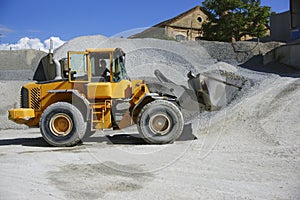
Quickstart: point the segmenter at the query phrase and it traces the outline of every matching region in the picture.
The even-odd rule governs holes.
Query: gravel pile
[[[262,81],[272,76],[267,74],[259,73],[248,70],[223,62],[219,62],[209,55],[218,48],[218,52],[226,51],[230,52],[225,44],[214,42],[180,42],[151,39],[135,39],[113,38],[107,38],[100,35],[94,36],[84,36],[72,39],[59,48],[54,51],[54,59],[60,59],[66,57],[68,51],[84,51],[88,48],[115,48],[119,47],[123,49],[126,54],[126,66],[128,73],[131,78],[141,78],[147,81],[156,81],[154,70],[159,69],[168,79],[177,84],[187,87],[187,74],[190,70],[195,73],[204,73],[215,72],[220,70],[235,73],[239,78],[234,83],[240,85],[244,79],[248,80],[240,92],[235,88],[230,86],[222,87],[227,95],[225,105],[229,104],[233,100],[242,99],[244,93],[255,84],[259,84]],[[34,66],[37,66],[39,60],[45,53],[30,51],[26,51],[20,58],[29,62],[21,68],[22,75],[14,76],[12,70],[18,70],[8,68],[9,64],[2,64],[0,78],[1,79],[9,78],[9,80],[28,80],[26,78]],[[15,89],[11,95],[10,101],[2,100],[1,114],[2,118],[0,128],[15,128],[20,126],[11,123],[6,120],[7,116],[6,112],[8,108],[15,107],[19,105],[19,91],[23,82],[15,81],[13,82],[2,82],[2,92],[4,96],[11,92],[10,85],[15,85]],[[189,114],[189,120],[195,116]],[[19,63],[12,63],[16,67]],[[20,54],[23,52],[15,52],[14,53]],[[208,53],[207,49],[211,50]],[[16,60],[15,62],[21,62]]]
[[[168,77],[173,81],[181,83],[185,83],[187,81],[180,81],[186,79],[186,74],[191,70],[195,72],[204,71],[208,69],[208,65],[212,65],[212,67],[216,67],[214,64],[215,62],[203,47],[193,48],[187,45],[173,41],[169,41],[153,39],[135,39],[113,38],[106,38],[102,36],[86,36],[72,39],[54,52],[54,58],[59,59],[67,56],[67,51],[71,50],[78,51],[84,51],[88,48],[112,48],[121,47],[126,54],[126,65],[129,76],[133,78],[142,77],[154,77],[153,73],[155,69],[159,69]]]
[[[248,60],[257,55],[262,54],[264,54],[263,55],[277,47],[278,47],[284,44],[285,43],[275,42],[271,42],[261,43],[246,41],[241,41],[234,43],[229,43],[213,41],[197,41],[197,43],[190,43],[191,46],[196,46],[200,45],[205,48],[211,57],[219,61],[222,61],[233,64],[239,64],[247,62]]]
[[[28,82],[29,81],[0,81],[0,89],[1,87],[0,94],[0,130],[7,129],[23,129],[28,127],[24,125],[19,125],[9,120],[8,119],[8,110],[12,108],[19,108],[20,106],[20,90],[22,86]]]
[[[35,50],[29,49],[31,50],[11,50],[13,51],[1,50],[0,53],[0,80],[28,80],[32,79],[35,69],[39,63],[41,58],[48,54],[42,51]]]
[[[54,52],[54,58],[60,59],[66,56],[68,50],[83,51],[88,48],[115,48],[119,47],[123,49],[126,54],[126,66],[129,76],[134,79],[142,79],[152,83],[159,80],[155,79],[154,71],[157,69],[161,71],[169,80],[179,85],[188,87],[187,80],[187,73],[191,71],[196,74],[209,71],[213,71],[215,72],[221,70],[231,72],[235,72],[238,70],[235,66],[222,62],[218,62],[209,55],[206,49],[194,42],[180,42],[152,39],[148,38],[144,39],[106,38],[99,36],[87,36],[76,38],[68,42]],[[237,93],[237,88],[225,86],[219,83],[214,83],[214,88],[211,90],[216,90],[221,87],[226,94],[225,99],[220,100],[220,92],[212,92],[217,97],[215,103],[219,105],[227,105]],[[195,104],[191,110],[199,111],[198,104]],[[241,85],[243,81],[237,81],[236,84]],[[222,78],[220,74],[217,74],[216,78]],[[223,80],[227,81],[226,76]],[[188,118],[192,117],[188,114]]]

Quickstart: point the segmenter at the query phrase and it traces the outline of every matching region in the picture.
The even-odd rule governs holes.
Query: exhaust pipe
[[[49,63],[52,64],[54,63],[55,65],[55,76],[54,80],[58,80],[62,79],[61,70],[61,66],[59,61],[53,58],[53,41],[50,37],[50,41],[49,56]]]
[[[55,69],[56,73],[56,76],[54,80],[58,80],[62,79],[61,70],[61,66],[59,61],[55,59],[53,59],[53,61],[55,64],[56,71]]]
[[[49,55],[48,53],[49,57],[49,62],[52,66],[53,62],[53,41],[50,37],[50,42]]]

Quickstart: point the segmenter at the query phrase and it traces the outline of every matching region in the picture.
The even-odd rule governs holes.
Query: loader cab
[[[125,53],[121,49],[118,48],[114,49],[88,49],[84,52],[71,52],[73,51],[68,52],[68,56],[69,74],[68,74],[70,82],[81,82],[79,81],[88,82],[119,82],[122,80],[130,80],[127,74],[125,66]],[[105,66],[102,64],[105,63]]]
[[[69,70],[68,77],[70,82],[77,83],[85,83],[87,86],[87,94],[88,98],[102,99],[107,98],[129,98],[131,95],[131,83],[126,71],[125,64],[125,53],[119,48],[115,48],[111,49],[88,49],[84,52],[68,52],[68,60]]]

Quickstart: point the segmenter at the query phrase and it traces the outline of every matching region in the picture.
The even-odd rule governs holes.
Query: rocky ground
[[[2,117],[0,124],[0,165],[1,169],[0,194],[1,199],[151,199],[300,199],[300,193],[300,108],[300,81],[297,73],[288,71],[285,77],[270,73],[264,73],[221,62],[211,56],[204,45],[163,41],[150,39],[127,40],[123,39],[108,39],[101,36],[89,36],[71,40],[54,53],[57,58],[62,57],[67,49],[80,50],[87,45],[95,45],[90,47],[109,47],[119,45],[127,54],[127,68],[131,76],[138,77],[142,74],[152,77],[152,69],[159,67],[171,79],[179,84],[184,83],[186,71],[202,72],[213,69],[223,69],[247,78],[250,82],[235,98],[219,111],[211,113],[203,113],[186,123],[182,137],[173,144],[163,145],[147,145],[139,138],[135,127],[116,132],[110,131],[104,133],[99,131],[80,145],[70,148],[57,148],[48,146],[42,138],[38,129],[25,129],[6,120],[6,110],[10,107],[18,106],[18,90],[24,81],[2,81],[0,113]],[[100,43],[91,42],[96,37]]]

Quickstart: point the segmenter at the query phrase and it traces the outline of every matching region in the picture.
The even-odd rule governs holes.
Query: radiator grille
[[[40,88],[33,88],[33,90],[32,88],[30,92],[31,94],[31,99],[30,101],[32,110],[33,109],[40,109],[40,94],[41,96]]]
[[[21,91],[20,100],[20,104],[21,108],[29,108],[28,93],[28,89],[23,87],[22,87]]]

